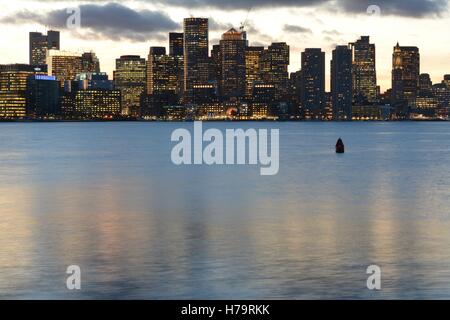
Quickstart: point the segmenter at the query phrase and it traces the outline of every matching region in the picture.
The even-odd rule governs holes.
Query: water
[[[195,166],[175,167],[170,160],[172,130],[181,127],[191,128],[193,123],[4,123],[0,124],[0,298],[63,299],[317,299],[377,299],[450,298],[450,129],[448,123],[210,123],[204,127],[233,128],[239,127],[280,128],[280,173],[275,176],[260,176],[258,166],[237,166],[217,167]],[[374,263],[382,268],[382,291],[369,291],[366,286],[366,268]],[[79,264],[82,271],[82,291],[66,290],[66,267]],[[347,154],[335,155],[333,147],[338,137],[342,137],[347,147]]]

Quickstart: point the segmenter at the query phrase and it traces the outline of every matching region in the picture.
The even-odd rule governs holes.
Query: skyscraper
[[[290,48],[286,43],[282,42],[280,43],[273,43],[262,53],[261,62],[261,75],[262,81],[266,84],[270,84],[274,85],[275,89],[275,95],[277,99],[281,99],[288,91],[288,86],[289,76],[288,69],[290,57]]]
[[[174,60],[178,81],[176,90],[177,94],[181,97],[184,91],[184,33],[169,33],[169,54]]]
[[[418,94],[422,92],[431,92],[432,90],[433,83],[432,82],[430,75],[426,73],[422,73],[424,74],[420,74],[418,78]]]
[[[60,87],[58,82],[54,76],[40,75],[33,75],[28,77],[27,82],[27,115],[33,118],[39,118],[54,117],[60,114]]]
[[[0,65],[0,119],[9,119],[24,118],[27,114],[26,106],[27,98],[27,84],[28,78],[36,73],[36,72],[33,66],[21,64],[15,64],[11,65]]]
[[[301,55],[302,76],[301,79],[301,103],[307,119],[324,119],[325,114],[324,111],[325,77],[325,52],[318,48],[307,48]]]
[[[220,41],[221,67],[221,95],[224,99],[229,100],[235,98],[240,98],[244,96],[246,87],[246,61],[245,57],[246,45],[247,42],[242,32],[239,32],[232,28],[222,35],[222,40]]]
[[[169,33],[169,55],[174,56],[183,56],[184,54],[184,34],[182,33],[177,33],[171,32],[173,33]]]
[[[47,51],[52,49],[56,50],[60,50],[60,35],[59,31],[51,31],[51,30],[47,32],[47,35],[37,32],[29,32],[29,60],[31,65],[46,65],[46,60]]]
[[[209,48],[208,19],[206,18],[186,18],[184,21],[184,86],[185,102],[192,102],[194,85],[202,85],[208,83],[209,73],[208,69],[209,61],[208,52]]]
[[[140,113],[141,97],[145,91],[146,83],[146,59],[136,55],[125,55],[116,60],[116,69],[114,72],[114,79],[115,87],[121,91],[123,113],[127,115],[136,115]]]
[[[352,48],[353,60],[353,101],[360,104],[369,104],[376,103],[378,99],[377,94],[376,58],[376,53],[375,44],[371,44],[369,36],[363,36],[354,43],[350,43],[350,47]]]
[[[148,58],[147,67],[147,95],[154,95],[156,94],[161,95],[177,95],[179,90],[178,83],[179,64],[181,61],[177,58],[180,56],[166,55],[166,47],[151,47]]]
[[[420,65],[420,59],[419,48],[415,47],[410,47],[400,46],[398,43],[394,48],[393,56],[392,83],[392,104],[396,105],[400,103],[407,103],[407,106],[412,106],[415,102],[419,83]]]
[[[215,82],[219,88],[220,90],[220,84],[222,77],[222,62],[220,45],[213,45],[212,47],[210,60],[209,71],[210,75],[209,76],[210,81]]]
[[[95,53],[91,51],[91,52],[82,53],[81,60],[83,72],[88,73],[100,73],[100,63],[98,58]]]
[[[256,82],[261,81],[261,70],[260,65],[261,61],[261,57],[264,51],[264,47],[247,47],[245,53],[246,77],[246,97],[251,98],[253,93],[253,89]]]
[[[439,107],[450,108],[450,75],[445,75],[443,81],[440,83],[433,85],[433,94],[435,97]]]
[[[352,120],[352,100],[353,96],[352,75],[352,50],[347,46],[338,46],[332,51],[331,72],[331,90],[332,98],[333,120]]]
[[[64,82],[74,80],[77,74],[83,72],[81,55],[65,51],[53,50],[48,50],[46,62],[48,66],[48,74],[56,77],[58,81],[60,81],[61,86],[63,86]]]

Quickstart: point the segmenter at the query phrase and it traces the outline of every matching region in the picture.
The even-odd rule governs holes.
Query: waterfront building
[[[87,90],[79,90],[75,92],[75,97],[74,112],[81,117],[87,119],[112,119],[121,115],[121,94],[120,90],[89,89]]]
[[[389,120],[391,116],[390,115],[391,111],[389,106],[374,104],[368,105],[352,105],[352,114],[353,120],[366,121]]]
[[[325,118],[324,112],[325,76],[325,54],[321,49],[315,48],[307,48],[301,55],[302,74],[301,81],[301,102],[305,115],[305,119],[310,119],[321,120]]]
[[[19,119],[27,117],[27,81],[30,76],[41,73],[32,66],[24,64],[11,64],[9,65],[0,65],[0,119]]]
[[[331,72],[331,95],[332,93],[331,101],[333,113],[333,120],[352,120],[352,103],[353,95],[352,72],[352,50],[347,46],[338,46],[332,51]]]
[[[209,82],[209,57],[208,53],[209,47],[208,18],[186,18],[183,25],[184,33],[184,88],[185,102],[187,103],[192,102],[193,99],[194,85],[203,85]]]
[[[273,43],[262,53],[260,66],[261,76],[261,80],[266,84],[273,84],[275,88],[276,99],[280,100],[284,99],[288,92],[289,75],[288,68],[290,61],[290,49],[288,45],[282,41],[278,43]]]
[[[433,91],[433,95],[435,96],[438,106],[443,107],[450,107],[450,85],[446,85],[445,83],[440,83],[433,85],[432,89]]]
[[[220,43],[221,71],[220,87],[221,91],[221,97],[226,100],[238,99],[243,97],[245,95],[246,85],[246,48],[247,42],[242,32],[237,31],[233,28],[232,28],[223,34]]]
[[[413,106],[416,98],[419,84],[420,66],[420,59],[419,48],[408,46],[400,46],[398,43],[394,48],[393,56],[392,83],[392,105],[397,105],[403,103],[407,104],[408,107]]]
[[[222,120],[226,119],[226,113],[224,109],[224,105],[222,103],[218,102],[212,102],[208,103],[204,103],[196,106],[196,119],[201,121],[204,120]]]
[[[264,51],[264,47],[260,46],[254,47],[247,47],[245,53],[245,74],[246,72],[245,78],[246,84],[245,95],[248,100],[252,100],[253,92],[254,85],[262,80],[261,75],[261,57]]]
[[[377,90],[376,58],[376,53],[375,44],[370,44],[370,36],[362,36],[360,39],[353,43],[348,44],[352,50],[353,62],[352,70],[353,76],[353,102],[359,104],[375,103],[378,101]]]
[[[55,118],[61,114],[60,101],[60,85],[55,76],[39,75],[30,75],[27,80],[27,116],[34,119],[51,118]]]
[[[121,91],[122,105],[122,113],[125,115],[137,116],[140,112],[141,102],[142,96],[145,92],[146,84],[146,60],[137,55],[124,55],[117,59],[116,60],[116,68],[114,72],[114,80],[115,88]]]
[[[160,94],[167,94],[174,95],[179,94],[180,89],[179,84],[179,73],[182,62],[180,56],[166,55],[166,48],[162,47],[151,47],[148,57],[147,70],[147,95]]]
[[[147,68],[147,72],[146,97],[144,97],[142,103],[142,112],[148,116],[155,116],[160,114],[163,106],[171,104],[177,104],[180,99],[182,91],[181,86],[182,82],[183,64],[183,57],[178,55],[166,55],[166,47],[151,47],[148,57]]]

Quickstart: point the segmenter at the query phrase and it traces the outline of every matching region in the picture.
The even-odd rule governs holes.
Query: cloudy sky
[[[103,70],[112,75],[116,57],[127,54],[135,54],[147,57],[149,46],[168,46],[168,31],[182,31],[182,21],[184,17],[194,16],[210,18],[210,45],[218,43],[221,34],[232,26],[237,27],[247,19],[247,31],[251,45],[268,45],[275,41],[286,41],[291,47],[291,72],[300,69],[300,52],[309,47],[319,47],[327,52],[327,75],[333,46],[354,41],[362,35],[369,35],[376,44],[378,80],[383,90],[389,88],[392,49],[398,40],[401,45],[419,46],[421,53],[421,72],[430,73],[434,82],[440,81],[445,73],[450,73],[450,0],[237,0],[137,0],[115,1],[94,0],[78,1],[50,0],[1,0],[0,24],[2,43],[7,44],[0,47],[0,63],[28,63],[28,31],[44,32],[49,28],[61,30],[61,45],[64,50],[79,52],[94,50],[99,56]],[[81,28],[67,28],[68,8],[79,8],[81,15]]]

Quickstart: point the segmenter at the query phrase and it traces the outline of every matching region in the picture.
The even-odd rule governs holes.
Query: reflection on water
[[[221,128],[258,126],[280,129],[280,173],[276,176],[260,176],[258,167],[212,167],[200,166],[174,167],[170,160],[170,133],[176,128],[193,124],[151,123],[3,123],[0,129],[0,298],[116,298],[120,299],[245,298],[263,299],[350,298],[450,298],[450,131],[446,123],[222,123],[203,124]],[[366,289],[366,267],[377,263],[382,269],[382,292],[373,292]],[[82,270],[82,291],[69,292],[65,286],[67,265],[79,265]],[[338,136],[343,138],[348,150],[345,155],[334,155],[334,144]]]

